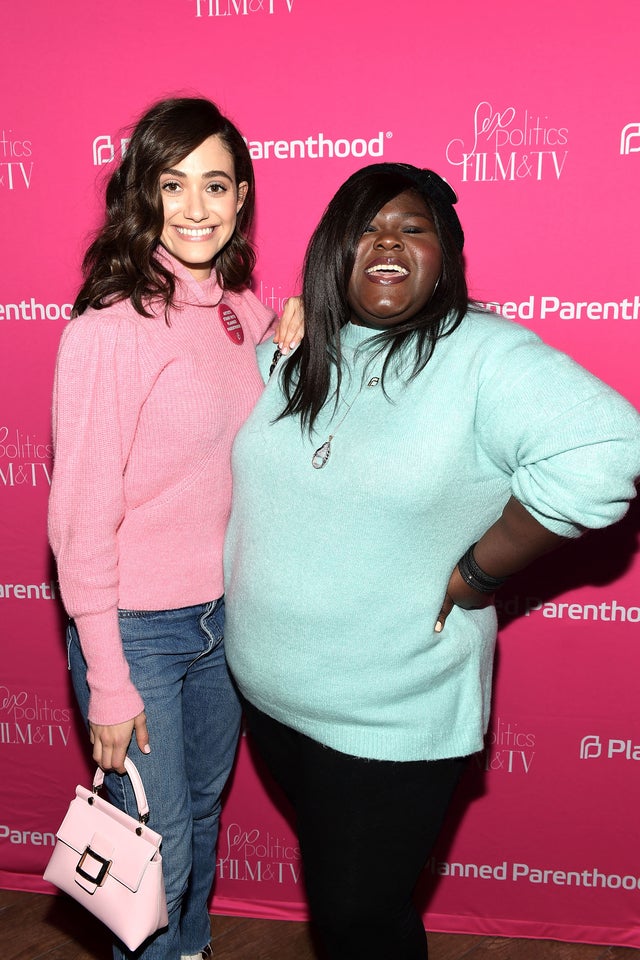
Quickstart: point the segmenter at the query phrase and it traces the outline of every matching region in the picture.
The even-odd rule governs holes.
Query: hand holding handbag
[[[146,826],[149,809],[141,778],[133,762],[126,757],[125,767],[133,786],[139,817],[138,821],[96,794],[105,779],[100,767],[96,772],[91,791],[80,785],[76,786],[76,794],[57,833],[56,845],[43,877],[74,898],[110,928],[113,933],[131,950],[135,950],[145,939],[168,923],[161,855],[159,851],[162,836]]]

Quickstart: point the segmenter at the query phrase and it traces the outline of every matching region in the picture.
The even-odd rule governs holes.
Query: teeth
[[[369,268],[365,271],[367,274],[378,273],[383,273],[394,272],[403,275],[408,275],[408,270],[396,264],[379,264],[381,265],[376,265]]]
[[[176,227],[176,229],[179,234],[194,237],[199,237],[204,236],[213,232],[213,229],[209,227],[205,228],[192,228]]]

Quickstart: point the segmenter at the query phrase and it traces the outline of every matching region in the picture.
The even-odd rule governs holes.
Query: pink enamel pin
[[[220,303],[218,307],[219,318],[230,340],[235,344],[242,344],[244,341],[244,333],[240,322],[234,311],[224,303]]]

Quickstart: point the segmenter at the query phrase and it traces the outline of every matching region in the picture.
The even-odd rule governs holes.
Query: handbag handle
[[[146,823],[149,817],[149,808],[143,783],[139,773],[134,763],[127,757],[124,758],[124,765],[127,773],[131,781],[135,796],[138,812],[138,818],[140,822]],[[93,792],[97,793],[102,786],[104,781],[104,772],[99,766],[95,774],[93,782]]]

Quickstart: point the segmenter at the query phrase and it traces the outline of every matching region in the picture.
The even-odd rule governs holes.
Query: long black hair
[[[175,293],[175,276],[155,255],[165,221],[159,181],[161,171],[175,166],[209,137],[218,136],[233,158],[236,184],[244,181],[249,185],[244,202],[237,216],[236,229],[230,241],[216,257],[214,266],[218,280],[226,289],[241,290],[248,284],[255,262],[255,253],[247,237],[253,219],[255,189],[252,163],[246,143],[237,129],[210,100],[199,98],[173,98],[158,102],[141,117],[134,129],[123,159],[110,178],[106,190],[106,214],[104,223],[83,258],[83,283],[73,307],[73,316],[80,314],[89,306],[99,309],[118,300],[130,299],[137,312],[150,317],[149,302],[154,299],[163,303],[166,318]]]
[[[414,349],[413,362],[409,369],[409,379],[415,377],[429,361],[438,340],[452,332],[460,323],[469,305],[462,253],[464,234],[453,205],[457,199],[453,189],[435,173],[406,164],[381,163],[370,165],[354,173],[339,189],[329,204],[312,236],[305,255],[303,274],[303,299],[305,322],[305,335],[299,348],[284,365],[282,381],[287,403],[281,416],[299,415],[303,426],[311,430],[318,414],[329,398],[332,365],[337,368],[337,385],[334,398],[338,402],[341,378],[340,331],[352,315],[346,296],[359,242],[367,226],[385,204],[407,190],[415,191],[424,199],[433,216],[442,252],[442,274],[433,295],[427,304],[411,318],[377,334],[381,352],[388,348],[382,372],[382,381],[389,366],[405,348]]]

